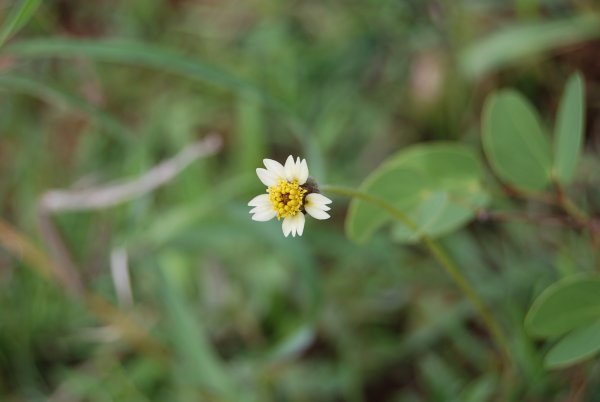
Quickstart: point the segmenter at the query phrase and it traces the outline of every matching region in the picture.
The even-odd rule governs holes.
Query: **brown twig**
[[[563,210],[566,213],[574,219],[582,228],[588,226],[588,218],[587,214],[576,205],[567,194],[557,180],[554,183],[556,191],[556,197],[558,204]]]
[[[553,206],[559,205],[558,200],[554,197],[550,195],[544,193],[526,192],[505,184],[503,184],[502,189],[505,194],[512,198],[517,198],[528,201],[534,201],[545,204]]]

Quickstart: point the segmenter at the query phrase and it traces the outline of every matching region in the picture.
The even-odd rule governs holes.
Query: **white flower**
[[[280,221],[283,217],[282,228],[283,232],[286,237],[290,234],[301,236],[304,228],[306,213],[319,220],[327,219],[331,216],[326,212],[330,210],[329,205],[332,201],[319,193],[317,185],[309,176],[309,172],[305,158],[301,161],[299,157],[295,160],[291,155],[287,159],[285,165],[270,159],[263,159],[265,169],[257,167],[256,172],[259,178],[267,187],[266,193],[255,197],[247,204],[253,207],[250,212],[254,221],[267,221],[276,217]]]

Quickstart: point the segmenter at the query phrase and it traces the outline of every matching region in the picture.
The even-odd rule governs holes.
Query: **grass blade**
[[[249,93],[253,93],[263,101],[274,102],[261,93],[252,85],[229,72],[209,64],[167,49],[136,42],[113,40],[88,40],[55,38],[20,41],[7,47],[3,52],[23,58],[70,57],[87,57],[93,60],[118,63],[127,65],[147,67],[176,74],[193,80],[219,86],[237,92],[243,91]]]
[[[112,116],[93,105],[78,97],[70,94],[60,89],[50,86],[43,82],[35,80],[29,77],[12,74],[2,74],[0,77],[0,91],[4,90],[31,96],[49,103],[81,110],[87,113],[106,128],[108,133],[121,141],[128,140],[128,129]]]
[[[2,47],[6,41],[29,21],[41,3],[41,0],[23,0],[14,5],[0,31],[0,47]]]

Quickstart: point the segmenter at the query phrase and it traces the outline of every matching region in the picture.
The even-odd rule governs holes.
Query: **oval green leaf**
[[[464,145],[442,142],[416,145],[400,151],[386,160],[384,164],[369,176],[361,187],[363,191],[392,203],[412,220],[420,228],[417,232],[399,223],[395,225],[393,233],[395,240],[402,242],[415,242],[424,234],[431,236],[438,236],[457,229],[473,218],[477,207],[481,206],[487,202],[487,196],[481,188],[480,181],[482,173],[481,164],[472,149]],[[361,242],[366,240],[377,229],[393,218],[384,211],[360,200],[352,200],[346,223],[347,232],[350,238]]]
[[[424,195],[422,201],[411,211],[407,215],[419,227],[416,231],[399,222],[393,225],[392,236],[395,241],[403,243],[415,243],[424,235],[434,238],[448,234],[469,222],[477,209],[485,206],[489,200],[489,196],[478,187],[465,188],[462,193],[445,191],[439,191]]]
[[[537,114],[528,101],[515,91],[509,90],[503,90],[489,97],[484,107],[483,126],[483,145],[485,153],[490,162],[491,166],[500,179],[522,190],[534,191],[543,189],[550,181],[551,163],[551,154],[549,142],[544,134]]]
[[[545,359],[545,365],[549,368],[560,368],[572,365],[591,357],[600,352],[600,320],[591,325],[572,332],[566,336],[550,350]]]
[[[480,161],[472,149],[464,145],[451,143],[440,142],[414,146],[402,151],[390,160],[391,165],[408,167],[419,172],[424,180],[424,189],[419,195],[419,200],[411,210],[407,212],[408,218],[418,226],[416,231],[399,222],[394,225],[392,235],[395,241],[403,243],[410,243],[418,241],[421,236],[426,235],[435,238],[449,233],[461,227],[473,218],[477,210],[485,205],[488,201],[488,197],[481,187],[480,182],[483,173]]]
[[[583,80],[580,74],[573,74],[567,82],[560,104],[555,128],[554,149],[555,156],[554,163],[554,173],[558,181],[562,184],[566,185],[572,180],[580,154],[583,135],[584,121],[584,89]]]
[[[600,319],[600,277],[579,276],[574,278],[567,278],[552,285],[543,291],[540,296],[536,299],[526,317],[525,324],[527,330],[531,335],[542,337],[560,336],[570,331],[583,327]]]
[[[361,190],[387,201],[401,211],[405,211],[414,206],[423,187],[423,180],[416,171],[405,167],[387,166],[382,166],[371,174],[361,186]],[[363,243],[380,227],[393,218],[385,211],[362,200],[352,199],[346,221],[346,232],[349,238],[359,243]]]
[[[543,20],[515,25],[506,25],[490,34],[477,40],[464,49],[459,55],[459,61],[461,70],[468,78],[477,79],[491,72],[499,70],[507,66],[519,64],[553,50],[595,38],[600,37],[600,18],[590,13],[556,20]]]
[[[428,187],[461,188],[466,184],[478,183],[482,176],[482,168],[479,158],[471,147],[457,143],[441,141],[414,145],[400,151],[388,159],[386,164],[393,166],[403,166],[420,172],[429,182]]]

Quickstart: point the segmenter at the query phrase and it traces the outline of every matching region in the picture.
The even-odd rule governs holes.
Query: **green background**
[[[600,401],[600,365],[594,360],[565,370],[550,370],[543,365],[549,345],[525,332],[524,318],[536,296],[561,277],[598,270],[598,253],[586,232],[556,224],[556,208],[528,199],[514,198],[495,176],[484,156],[481,123],[486,96],[498,88],[515,88],[535,106],[548,143],[563,89],[572,72],[580,71],[585,80],[587,116],[583,156],[575,169],[573,153],[562,156],[571,196],[588,210],[600,204],[599,119],[600,8],[595,0],[433,1],[409,0],[288,1],[266,0],[51,0],[1,2],[0,8],[0,401],[391,401]],[[508,377],[501,371],[491,340],[471,304],[420,245],[408,244],[402,226],[385,227],[369,237],[344,226],[350,200],[332,195],[332,219],[321,222],[308,217],[303,237],[283,238],[280,222],[252,222],[246,203],[265,189],[254,173],[264,157],[282,161],[290,154],[306,158],[312,176],[319,182],[357,187],[384,159],[413,144],[440,140],[468,147],[481,162],[480,178],[490,197],[488,209],[507,212],[496,219],[474,213],[460,220],[464,227],[439,239],[492,309],[508,336],[515,370]],[[161,162],[213,133],[223,142],[216,154],[194,161],[161,187],[114,206],[82,211],[67,210],[40,217],[40,199],[52,189],[81,189],[141,177]],[[132,297],[115,287],[115,256],[125,250]],[[54,264],[67,277],[57,281],[48,274]],[[523,185],[537,188],[551,180],[545,176]],[[507,174],[519,183],[518,163]],[[409,186],[420,187],[405,169]],[[574,339],[595,338],[596,330]]]

